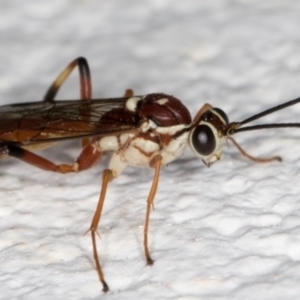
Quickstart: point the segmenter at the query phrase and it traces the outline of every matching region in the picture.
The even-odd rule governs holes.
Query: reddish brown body
[[[90,228],[93,245],[94,257],[100,281],[103,283],[103,291],[108,290],[98,257],[95,236],[100,218],[108,182],[119,175],[128,164],[147,166],[155,169],[154,181],[147,202],[147,207],[144,236],[144,249],[148,265],[153,263],[148,248],[148,230],[150,211],[154,198],[158,182],[159,171],[162,165],[172,161],[180,155],[187,143],[189,131],[192,125],[191,115],[187,109],[179,100],[172,96],[159,93],[142,96],[134,96],[132,90],[127,90],[123,98],[105,99],[92,99],[90,72],[86,60],[82,58],[78,58],[71,63],[58,77],[48,90],[42,102],[7,105],[0,108],[0,157],[12,156],[44,170],[63,173],[76,172],[90,168],[107,152],[113,152],[108,169],[104,171],[102,189],[97,208]],[[56,164],[30,151],[39,148],[46,147],[57,141],[81,137],[83,149],[73,164]],[[61,101],[53,101],[60,87],[75,67],[79,66],[81,100]]]
[[[104,100],[102,99],[96,99],[85,101],[79,100],[52,102],[38,102],[15,105],[10,105],[4,106],[0,112],[0,144],[12,144],[21,146],[54,141],[73,137],[96,136],[101,136],[111,134],[117,132],[137,129],[140,124],[146,120],[152,120],[156,125],[164,127],[182,124],[191,125],[191,117],[189,112],[185,106],[175,97],[163,94],[150,94],[146,96],[141,96],[136,111],[131,111],[126,108],[126,101],[131,97]],[[168,100],[168,105],[161,105],[154,102],[163,98]]]
[[[9,105],[0,107],[0,157],[12,156],[44,170],[62,173],[77,172],[90,168],[101,159],[104,154],[111,152],[111,158],[108,168],[104,171],[101,191],[98,203],[89,230],[91,234],[93,249],[93,254],[99,279],[103,285],[103,291],[107,292],[109,288],[104,278],[97,251],[96,236],[104,202],[108,183],[122,172],[128,164],[140,166],[147,166],[154,169],[154,176],[150,192],[148,196],[144,230],[144,251],[148,266],[153,264],[148,247],[148,232],[150,213],[158,185],[159,175],[161,167],[177,158],[188,143],[196,155],[208,166],[220,159],[223,142],[227,139],[231,141],[243,155],[257,162],[280,160],[279,156],[266,159],[255,158],[246,153],[231,137],[235,132],[274,127],[300,127],[299,123],[258,125],[251,127],[239,128],[245,124],[269,113],[300,102],[299,98],[261,113],[238,123],[229,123],[228,118],[223,111],[206,104],[201,108],[193,121],[187,108],[175,97],[160,93],[155,93],[144,96],[134,96],[132,90],[127,90],[123,98],[103,99],[92,100],[92,94],[90,73],[87,61],[83,58],[78,58],[72,62],[58,77],[50,87],[42,102]],[[80,138],[83,149],[73,164],[56,164],[42,157],[31,152],[32,149],[45,147],[62,140]],[[81,100],[61,101],[54,101],[57,92],[72,71],[77,65],[79,69]]]

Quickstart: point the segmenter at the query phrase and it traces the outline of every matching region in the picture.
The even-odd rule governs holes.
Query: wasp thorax
[[[191,124],[191,117],[189,112],[186,107],[182,104],[180,100],[172,96],[160,93],[154,94],[149,94],[145,96],[141,105],[139,109],[139,115],[141,119],[149,119],[153,121],[157,126],[162,127],[166,127],[178,125],[187,125]]]
[[[221,109],[217,108],[211,108],[203,113],[195,122],[191,131],[189,138],[189,142],[190,146],[197,156],[199,156],[208,167],[213,163],[220,159],[221,155],[221,151],[224,138],[222,130],[229,122],[227,116]]]

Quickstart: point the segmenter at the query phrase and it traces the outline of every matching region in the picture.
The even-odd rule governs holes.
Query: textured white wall
[[[73,0],[36,1],[6,0],[0,1],[0,104],[39,100],[59,72],[74,58],[81,55],[88,58],[92,71],[94,98],[121,96],[126,87],[134,88],[137,94],[160,92],[172,94],[181,99],[194,115],[203,104],[208,102],[227,111],[230,119],[239,121],[259,111],[300,96],[300,1],[220,0],[203,1]],[[143,254],[142,237],[146,199],[152,177],[152,171],[130,167],[110,185],[100,229],[99,254],[111,292],[102,298],[115,299],[271,299],[299,299],[300,257],[300,155],[299,130],[274,130],[239,134],[236,139],[253,155],[268,156],[275,154],[283,156],[283,163],[255,164],[241,157],[233,146],[225,147],[222,160],[208,169],[188,150],[181,158],[163,169],[150,226],[150,250],[156,262],[153,267],[146,267]],[[80,174],[63,175],[47,173],[11,159],[1,162],[0,185],[0,265],[1,299],[98,299],[102,294],[93,262],[90,236],[82,236],[89,226],[98,199],[101,173],[108,159],[95,168]],[[41,153],[56,162],[71,162],[80,150],[76,142],[68,142]],[[300,105],[266,118],[267,121],[299,121]],[[75,74],[57,97],[63,99],[78,98],[78,80]]]

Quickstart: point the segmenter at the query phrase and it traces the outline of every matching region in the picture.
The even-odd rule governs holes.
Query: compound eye
[[[213,153],[216,147],[216,140],[213,132],[209,125],[198,125],[194,130],[192,133],[191,139],[192,145],[195,151],[201,155],[206,156],[207,156]]]
[[[219,108],[214,107],[213,110],[222,117],[225,122],[225,124],[229,124],[229,120],[228,117],[224,111]]]

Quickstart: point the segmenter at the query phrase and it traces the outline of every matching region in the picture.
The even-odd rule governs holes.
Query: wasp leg
[[[148,194],[146,215],[144,229],[144,250],[146,258],[147,264],[148,265],[152,265],[155,261],[151,258],[150,253],[148,247],[148,235],[149,221],[151,208],[153,207],[154,200],[158,185],[158,183],[160,171],[162,164],[162,158],[159,154],[154,158],[153,162],[153,166],[155,169],[154,177],[153,180],[149,195]]]
[[[79,156],[73,165],[63,164],[58,165],[25,149],[15,146],[8,145],[5,153],[10,156],[17,158],[25,162],[47,171],[59,172],[60,173],[78,172],[89,168],[101,159],[103,153],[95,150],[93,146],[89,145],[84,148]],[[99,222],[104,201],[108,182],[113,178],[113,172],[110,170],[105,170],[103,175],[103,179],[102,188],[97,208],[95,213],[93,219],[90,229],[92,237],[93,251],[94,258],[96,265],[98,275],[100,280],[103,285],[103,291],[106,292],[110,289],[105,281],[101,266],[98,257],[95,236],[97,232],[97,227]]]
[[[93,249],[93,255],[95,262],[99,279],[103,286],[103,292],[105,292],[109,291],[109,288],[104,278],[97,250],[96,235],[98,233],[97,229],[100,219],[104,202],[108,184],[113,178],[113,171],[109,169],[105,169],[107,170],[104,170],[102,184],[101,191],[96,210],[93,217],[90,228],[87,232],[91,232],[92,241]]]
[[[78,66],[79,70],[80,84],[80,91],[81,99],[84,100],[90,100],[92,97],[91,76],[87,60],[83,57],[79,57],[73,61],[62,71],[49,88],[46,93],[44,97],[44,101],[53,101],[57,93],[62,85],[69,76],[76,66]]]
[[[134,91],[131,89],[126,89],[124,95],[125,98],[129,98],[134,96]]]
[[[83,57],[79,57],[71,62],[59,75],[52,84],[49,88],[44,97],[44,101],[52,102],[57,94],[59,90],[69,76],[77,65],[79,69],[80,91],[80,95],[82,100],[91,100],[92,96],[92,90],[91,77],[89,68],[87,60]],[[88,120],[89,113],[87,107],[86,111],[82,110],[83,114],[82,120]],[[82,148],[89,144],[89,138],[82,138]]]
[[[282,161],[282,158],[280,156],[276,156],[267,158],[262,158],[254,157],[250,155],[243,149],[242,148],[232,137],[227,137],[227,139],[231,141],[240,152],[242,155],[255,162],[261,163],[265,163],[273,161]]]
[[[87,169],[91,167],[101,159],[103,153],[95,150],[95,148],[91,145],[87,145],[82,151],[76,160],[73,164],[56,164],[46,159],[23,148],[15,146],[8,145],[6,149],[8,156],[11,156],[21,160],[27,163],[37,167],[43,170],[56,172],[63,173],[78,172]]]

